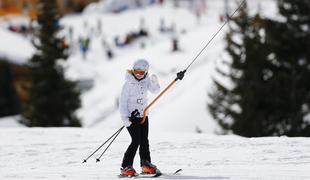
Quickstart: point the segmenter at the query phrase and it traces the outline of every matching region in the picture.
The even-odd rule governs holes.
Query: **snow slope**
[[[207,27],[207,26],[197,29],[197,23],[195,17],[188,11],[184,9],[174,9],[170,7],[159,7],[155,6],[141,10],[135,10],[115,15],[104,15],[100,16],[103,23],[105,35],[111,41],[112,37],[118,35],[122,35],[131,30],[137,30],[140,17],[147,17],[144,24],[150,32],[151,38],[146,40],[146,49],[142,49],[138,48],[134,45],[116,51],[116,58],[108,62],[103,54],[100,44],[93,44],[89,58],[85,61],[77,56],[73,56],[70,60],[69,76],[73,77],[82,75],[91,76],[95,81],[95,88],[89,93],[84,95],[84,108],[80,111],[85,127],[99,127],[111,125],[112,127],[119,126],[120,122],[118,113],[115,104],[119,95],[126,71],[137,58],[145,58],[150,61],[151,67],[150,73],[158,74],[163,89],[175,78],[176,72],[181,71],[206,40],[201,38],[201,34],[207,32],[214,32],[214,28]],[[206,81],[201,84],[197,82],[199,75],[197,71],[197,65],[193,66],[193,71],[190,72],[183,82],[176,86],[164,97],[154,107],[153,113],[151,115],[154,120],[154,125],[159,127],[165,124],[168,130],[176,123],[182,122],[184,123],[178,130],[185,131],[183,130],[195,131],[195,127],[200,124],[210,132],[214,129],[214,124],[207,115],[206,106],[206,86],[208,75],[212,66],[212,58],[208,60],[201,61],[199,65],[206,64],[200,71],[200,82]],[[171,53],[170,34],[161,35],[158,31],[161,16],[166,17],[166,22],[176,22],[178,31],[185,30],[189,32],[180,39],[182,51],[177,53]],[[68,17],[63,21],[67,26],[80,27],[83,20],[88,19],[88,24],[95,23],[98,15],[89,14],[79,17]],[[205,98],[197,97],[190,98],[198,91]],[[191,104],[198,100],[201,107],[198,109]],[[190,91],[188,87],[193,85],[197,83],[195,90]],[[195,121],[189,121],[193,116],[194,113],[197,117]],[[203,36],[210,38],[209,33]],[[188,103],[183,103],[181,107],[180,100]],[[105,120],[99,120],[105,116]],[[81,66],[72,65],[77,63]],[[155,97],[152,95],[150,101]],[[108,116],[105,115],[112,111]],[[115,22],[122,22],[121,24]]]
[[[85,79],[93,79],[95,84],[93,89],[82,95],[83,106],[78,112],[86,128],[20,128],[8,118],[0,120],[0,131],[0,179],[8,180],[15,179],[31,180],[36,179],[56,180],[60,179],[75,180],[112,180],[117,178],[122,157],[130,140],[127,131],[123,131],[103,157],[99,163],[95,163],[95,157],[99,156],[102,150],[85,164],[80,163],[118,129],[122,126],[116,106],[117,98],[124,79],[125,70],[131,67],[132,62],[138,58],[147,58],[151,64],[151,72],[158,75],[163,88],[175,78],[175,74],[187,66],[203,46],[219,28],[221,24],[218,20],[218,15],[223,11],[223,1],[208,0],[208,12],[202,16],[201,22],[197,23],[195,16],[184,9],[171,9],[171,5],[160,7],[156,6],[129,11],[119,14],[101,14],[97,13],[69,16],[62,20],[63,25],[74,27],[74,40],[77,41],[79,35],[86,35],[95,26],[98,19],[102,20],[104,34],[98,37],[94,32],[90,53],[85,61],[74,48],[73,54],[65,65],[68,77],[76,80]],[[176,84],[152,107],[150,117],[150,145],[153,162],[165,173],[170,173],[182,167],[183,171],[178,176],[163,176],[157,179],[180,179],[193,180],[202,179],[206,180],[211,179],[248,180],[252,179],[269,180],[310,180],[310,138],[271,137],[259,138],[244,138],[236,136],[219,136],[213,134],[218,128],[206,109],[206,104],[208,100],[207,94],[212,88],[211,77],[214,73],[215,63],[226,57],[224,50],[223,31],[212,43],[189,70],[184,79]],[[101,43],[103,36],[111,44],[115,35],[124,36],[129,30],[137,30],[141,17],[145,17],[145,23],[152,36],[148,39],[143,39],[147,46],[143,50],[139,48],[139,41],[130,46],[115,50],[116,58],[109,62],[102,51]],[[0,45],[0,55],[5,54],[3,48],[9,47],[10,55],[19,55],[25,60],[31,48],[21,45],[20,36],[12,41],[10,33],[0,30],[0,43],[8,42]],[[158,34],[159,19],[165,15],[167,26],[176,23],[180,38],[182,52],[170,53],[171,46],[170,41],[172,34]],[[271,16],[275,14],[275,4],[270,0],[253,1],[250,4],[250,9],[255,10],[259,1],[264,14]],[[139,159],[136,155],[134,167],[139,171]],[[88,20],[89,28],[83,29],[84,20]],[[195,132],[201,130],[201,135]],[[12,44],[17,47],[12,49]],[[151,95],[150,100],[155,97]]]
[[[151,128],[150,144],[152,157],[153,162],[164,172],[169,173],[181,168],[184,170],[178,175],[174,176],[163,176],[157,179],[179,179],[194,180],[201,179],[208,180],[213,179],[228,180],[249,180],[253,179],[266,180],[308,180],[310,177],[310,138],[293,138],[281,137],[259,138],[243,138],[235,136],[220,136],[190,133],[156,133],[156,128]],[[96,163],[95,158],[99,157],[103,150],[101,150],[93,157],[83,164],[82,161],[106,140],[113,132],[112,130],[63,128],[45,129],[35,128],[33,129],[2,129],[0,132],[0,149],[1,153],[0,160],[0,179],[9,180],[21,179],[26,180],[42,179],[51,180],[57,180],[61,179],[72,180],[109,180],[118,179],[119,169],[123,154],[129,142],[128,132],[123,131],[115,142],[106,153],[102,157],[100,162]],[[136,156],[134,167],[139,171],[139,158]]]
[[[131,68],[132,62],[139,58],[145,58],[151,63],[151,68],[150,72],[158,75],[163,89],[176,77],[176,73],[184,69],[193,59],[202,48],[212,37],[222,24],[219,20],[219,16],[223,13],[223,1],[207,1],[208,5],[207,11],[198,22],[194,14],[185,8],[173,8],[172,4],[168,3],[164,6],[152,6],[141,9],[136,9],[117,14],[102,14],[94,12],[87,14],[65,17],[61,23],[68,27],[73,27],[74,31],[73,37],[76,41],[81,36],[85,36],[90,33],[94,42],[92,43],[90,53],[87,60],[83,60],[80,54],[73,54],[69,60],[68,69],[68,76],[72,78],[79,79],[83,78],[95,80],[95,86],[90,92],[83,95],[83,107],[80,111],[79,114],[83,121],[85,127],[96,127],[100,128],[104,126],[116,127],[120,124],[118,112],[116,108],[116,104],[124,78],[125,70]],[[195,132],[197,130],[208,133],[213,133],[220,129],[210,116],[207,107],[208,98],[207,93],[212,90],[212,82],[211,78],[214,73],[216,61],[221,61],[225,55],[224,50],[223,36],[226,29],[224,29],[214,40],[206,50],[189,69],[183,81],[177,83],[151,108],[150,113],[152,125],[163,131]],[[103,38],[112,46],[114,37],[118,36],[122,36],[131,31],[137,31],[140,25],[141,19],[144,19],[144,25],[151,34],[150,38],[141,40],[127,47],[114,49],[116,56],[112,61],[107,60],[103,51],[101,43]],[[260,9],[259,8],[265,9],[264,14],[270,16],[275,13],[275,2],[268,0],[250,2],[251,13]],[[167,26],[175,24],[177,32],[174,34],[161,34],[158,32],[160,21],[163,17]],[[181,51],[176,53],[171,53],[171,37],[178,36],[180,41]],[[96,27],[99,20],[102,22],[103,35],[96,35]],[[142,40],[146,45],[145,49],[139,48],[139,44]],[[238,4],[231,2],[231,8],[235,8]],[[155,96],[151,96],[149,100],[153,100]]]
[[[85,127],[112,128],[119,127],[121,123],[117,107],[117,101],[124,78],[126,70],[130,68],[133,62],[139,58],[146,58],[151,64],[150,74],[158,74],[163,90],[176,77],[176,73],[184,69],[211,38],[222,24],[219,20],[219,16],[224,12],[224,1],[209,1],[207,3],[207,10],[198,23],[194,14],[187,8],[174,8],[170,1],[163,6],[156,5],[115,14],[103,13],[99,10],[79,15],[71,15],[62,19],[61,23],[65,28],[64,33],[68,33],[70,26],[73,30],[71,57],[65,65],[68,78],[79,80],[94,80],[94,88],[82,95],[82,108],[77,112]],[[150,110],[150,118],[153,126],[163,131],[193,132],[200,131],[213,134],[215,131],[219,131],[219,127],[210,116],[207,107],[208,98],[207,93],[212,90],[212,82],[211,78],[214,74],[215,64],[225,58],[223,37],[227,28],[223,30],[190,68],[182,82],[177,82]],[[0,35],[3,44],[0,49],[0,55],[17,56],[16,60],[29,58],[33,52],[33,46],[26,47],[27,42],[20,36],[1,30]],[[129,32],[138,31],[142,21],[144,26],[150,32],[150,37],[141,39],[126,47],[120,48],[114,48],[113,41],[116,36],[124,37]],[[250,1],[251,12],[257,11],[259,7],[264,10],[264,14],[270,16],[275,13],[275,3],[271,0],[263,0],[259,1]],[[78,38],[86,36],[91,36],[90,51],[85,61],[78,50]],[[116,57],[112,60],[108,60],[102,46],[103,38],[113,49]],[[176,33],[168,33],[162,34],[158,31],[160,22],[164,17],[167,28],[175,25]],[[171,37],[179,36],[181,52],[171,53],[172,48]],[[99,20],[102,26],[102,34],[97,33]],[[140,48],[142,41],[146,46],[145,50]],[[231,8],[235,8],[237,4],[231,1]],[[149,102],[157,96],[151,95]],[[17,49],[19,53],[14,53]]]

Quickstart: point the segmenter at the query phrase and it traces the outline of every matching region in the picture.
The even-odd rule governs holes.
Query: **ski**
[[[136,174],[132,176],[126,176],[118,175],[119,178],[132,178],[136,179],[141,178],[155,178],[163,176],[171,176],[176,175],[181,171],[183,170],[181,169],[176,170],[175,172],[171,173],[162,173],[159,171],[154,174],[143,174],[145,173]]]
[[[122,178],[154,178],[159,177],[163,174],[159,171],[158,171],[154,174],[150,174],[140,173],[140,174],[138,173],[132,176],[124,176],[120,175],[117,177]]]
[[[137,174],[130,176],[122,176],[121,174],[117,176],[120,178],[134,178],[140,175],[138,174]]]
[[[136,178],[154,178],[159,177],[163,174],[161,172],[157,172],[154,174],[144,174],[142,173],[135,177]]]
[[[162,173],[159,171],[155,174],[140,174],[137,176],[134,177],[137,178],[154,178],[164,176],[172,176],[177,175],[180,171],[181,173],[182,169],[179,169],[174,172],[172,173]]]

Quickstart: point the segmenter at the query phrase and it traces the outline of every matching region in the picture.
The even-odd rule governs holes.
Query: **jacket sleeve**
[[[127,83],[125,83],[122,88],[121,94],[119,100],[119,109],[121,118],[124,123],[125,126],[128,127],[132,124],[131,123],[129,120],[129,115],[128,104],[129,92],[129,88]]]
[[[152,77],[156,75],[152,75],[149,79],[148,88],[151,93],[155,93],[154,94],[159,92],[160,90],[160,86],[158,82],[157,77]]]

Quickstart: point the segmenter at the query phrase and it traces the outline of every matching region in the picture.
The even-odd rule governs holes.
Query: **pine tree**
[[[51,126],[81,126],[79,120],[74,113],[80,106],[79,91],[76,86],[76,83],[65,79],[63,69],[59,64],[60,61],[64,61],[67,57],[67,51],[63,44],[63,39],[59,37],[58,31],[61,29],[58,22],[59,18],[55,0],[40,0],[38,8],[39,13],[38,18],[38,28],[36,33],[37,39],[33,42],[37,49],[36,53],[32,58],[30,63],[32,80],[32,86],[30,91],[31,99],[24,113],[24,116],[27,121],[26,124],[30,126],[53,127]]]
[[[226,36],[227,44],[226,50],[231,58],[231,62],[226,62],[230,69],[230,72],[223,72],[219,67],[218,70],[219,74],[229,79],[232,84],[232,87],[225,86],[215,79],[214,78],[215,90],[209,94],[212,102],[208,104],[209,109],[212,115],[226,131],[231,131],[236,134],[244,136],[263,136],[269,134],[264,128],[264,126],[269,123],[264,121],[267,111],[266,106],[269,101],[264,98],[267,97],[266,85],[268,78],[265,74],[265,68],[269,65],[266,61],[268,54],[268,47],[266,46],[264,36],[263,21],[259,15],[252,17],[249,16],[247,10],[247,3],[240,9],[239,15],[232,19],[229,26],[230,30]]]
[[[310,122],[306,118],[310,110],[310,85],[309,81],[310,75],[310,1],[306,0],[279,0],[278,3],[279,11],[283,18],[280,22],[275,20],[270,20],[266,21],[267,26],[266,31],[268,43],[273,53],[270,60],[272,63],[272,77],[270,81],[271,86],[270,91],[275,95],[271,106],[274,110],[272,115],[268,118],[275,123],[273,128],[274,132],[279,135],[298,136],[310,136]]]
[[[12,76],[10,71],[10,67],[9,63],[5,60],[0,59],[0,117],[12,115],[15,115],[20,113],[20,106],[18,98],[14,87],[13,82]]]

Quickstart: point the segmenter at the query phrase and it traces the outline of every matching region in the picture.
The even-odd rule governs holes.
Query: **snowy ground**
[[[184,179],[188,180],[205,179],[219,179],[242,180],[258,179],[263,180],[308,180],[310,177],[310,138],[293,138],[281,137],[259,138],[243,138],[235,136],[219,136],[202,134],[186,133],[156,133],[159,129],[152,128],[150,134],[152,161],[164,172],[169,173],[181,168],[184,170],[179,175],[173,176],[164,176],[157,179]],[[0,132],[0,179],[8,180],[13,179],[23,179],[28,180],[41,179],[56,180],[60,179],[77,180],[107,180],[118,179],[119,169],[123,154],[129,142],[128,135],[124,130],[119,137],[97,164],[94,159],[100,155],[101,151],[94,158],[90,158],[85,165],[81,163],[87,156],[115,132],[109,130],[69,129],[65,128],[61,129],[2,129]],[[136,155],[135,168],[140,171],[139,164],[139,159]]]
[[[117,179],[123,154],[129,142],[128,133],[124,130],[99,163],[95,163],[95,158],[91,158],[85,165],[80,162],[85,158],[119,128],[122,124],[116,107],[116,103],[124,78],[125,70],[129,68],[134,60],[141,57],[149,59],[151,66],[151,72],[158,75],[163,89],[175,78],[175,73],[185,68],[221,25],[219,21],[219,16],[223,11],[223,1],[208,0],[208,7],[199,24],[194,15],[185,9],[171,9],[170,5],[161,7],[157,6],[134,10],[118,14],[101,14],[97,13],[69,16],[62,20],[62,24],[74,27],[75,39],[87,32],[82,26],[87,19],[90,27],[95,27],[98,19],[102,20],[104,34],[98,37],[94,36],[90,52],[86,60],[75,50],[65,66],[69,77],[77,80],[90,78],[94,80],[94,88],[82,95],[83,106],[78,113],[82,120],[85,128],[78,129],[74,128],[21,128],[10,118],[0,120],[0,158],[0,180],[23,179],[28,180],[39,179],[56,180],[60,179],[77,180],[88,180],[97,179],[104,180]],[[267,138],[243,138],[236,136],[218,136],[214,134],[218,127],[207,111],[206,104],[208,99],[207,94],[212,88],[211,78],[214,74],[215,64],[225,58],[223,35],[222,31],[218,36],[190,69],[183,80],[179,82],[152,107],[150,117],[150,141],[153,162],[164,172],[169,173],[182,168],[181,174],[177,176],[163,176],[158,179],[186,179],[190,180],[201,179],[220,179],[247,180],[251,179],[274,180],[310,180],[310,138],[271,137]],[[104,36],[110,44],[114,35],[124,35],[131,30],[136,30],[142,16],[147,17],[145,23],[152,35],[149,39],[145,39],[146,49],[139,49],[139,41],[128,47],[115,50],[116,56],[112,61],[108,60],[103,52],[101,43]],[[33,50],[29,42],[0,29],[0,57],[11,57],[18,63],[30,57]],[[167,18],[166,23],[170,25],[175,22],[179,31],[181,51],[176,53],[171,53],[170,34],[162,34],[158,33],[159,19],[163,16]],[[259,10],[266,15],[275,16],[275,3],[271,0],[249,1],[251,11]],[[139,170],[138,164],[139,160],[136,156],[135,168]],[[204,133],[197,134],[197,128]],[[155,97],[151,95],[150,100]]]

